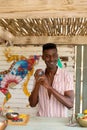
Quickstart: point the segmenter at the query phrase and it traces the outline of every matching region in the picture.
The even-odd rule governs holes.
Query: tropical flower
[[[22,82],[22,78],[19,76],[14,75],[10,74],[7,74],[3,79],[1,82],[1,88],[8,88],[8,87],[12,88],[17,85],[21,80]]]

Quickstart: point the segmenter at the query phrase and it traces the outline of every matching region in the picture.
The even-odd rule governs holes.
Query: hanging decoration
[[[30,95],[30,91],[29,93],[27,86],[30,78],[33,74],[34,70],[34,66],[38,63],[40,57],[39,55],[35,55],[28,57],[30,58],[23,57],[25,56],[13,55],[11,54],[9,49],[7,49],[4,51],[5,57],[6,57],[8,62],[12,62],[12,63],[9,69],[2,72],[0,72],[0,90],[5,96],[3,103],[4,106],[5,104],[11,97],[11,93],[9,92],[9,88],[13,88],[14,87],[22,81],[25,77],[26,75],[26,78],[23,84],[23,91],[26,96],[29,96]]]
[[[58,67],[63,68],[63,65],[60,59],[61,58],[58,58],[57,65]]]

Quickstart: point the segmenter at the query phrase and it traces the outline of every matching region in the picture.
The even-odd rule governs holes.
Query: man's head
[[[47,43],[43,45],[43,51],[42,58],[45,62],[48,68],[53,69],[55,68],[57,63],[58,57],[56,44],[52,43]]]
[[[52,49],[56,49],[57,50],[56,44],[52,43],[47,43],[43,45],[43,52],[46,50]]]

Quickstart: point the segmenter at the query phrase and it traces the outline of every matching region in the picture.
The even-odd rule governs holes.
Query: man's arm
[[[30,97],[29,98],[29,102],[31,107],[35,107],[37,105],[38,101],[38,97],[39,85],[37,84],[35,84],[35,86],[32,92],[31,93]]]
[[[35,107],[37,105],[38,101],[38,96],[40,84],[40,80],[39,80],[41,76],[39,76],[39,71],[40,73],[41,69],[37,69],[34,75],[36,82],[35,80],[35,85],[33,91],[32,91],[30,96],[29,99],[30,105],[31,107]]]
[[[53,94],[54,97],[60,102],[68,108],[69,108],[69,109],[73,107],[74,99],[74,91],[72,90],[68,90],[64,92],[64,95],[61,94],[50,85],[49,84],[47,78],[46,80],[46,76],[42,76],[39,80],[41,81],[39,81],[41,85],[42,83],[42,87],[43,85],[48,91],[48,93]]]
[[[56,99],[68,108],[69,108],[69,109],[73,107],[74,99],[74,91],[73,90],[65,91],[63,96],[62,94],[61,94],[53,88],[52,87],[48,87],[48,92],[49,90],[51,94],[53,94]]]
[[[30,106],[34,107],[34,105],[35,107],[38,102],[38,94],[40,85],[41,85],[47,89],[48,91],[48,93],[53,94],[53,95],[57,100],[63,104],[68,108],[69,108],[69,109],[73,107],[74,99],[74,91],[72,90],[68,90],[64,92],[64,95],[61,94],[50,85],[48,81],[46,76],[45,75],[39,76],[38,75],[39,71],[42,71],[40,70],[41,69],[37,70],[35,74],[36,80],[35,88],[34,89],[31,94],[29,99],[30,103]]]

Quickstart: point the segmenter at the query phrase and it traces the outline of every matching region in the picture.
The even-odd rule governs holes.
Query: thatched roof
[[[25,44],[34,44],[35,41],[30,40],[30,37],[54,37],[58,37],[60,38],[68,36],[71,37],[76,36],[74,37],[80,36],[80,40],[83,35],[85,39],[87,35],[87,0],[82,0],[84,1],[78,0],[55,0],[57,1],[51,0],[46,0],[48,1],[42,0],[43,1],[38,0],[32,1],[28,0],[22,1],[24,0],[9,0],[6,2],[3,0],[1,1],[0,2],[0,39],[2,44],[2,42],[11,43],[18,44],[23,42]],[[23,40],[18,40],[21,39]]]

